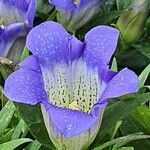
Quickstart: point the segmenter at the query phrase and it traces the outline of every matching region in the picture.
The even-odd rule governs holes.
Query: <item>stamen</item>
[[[70,105],[69,103],[69,108],[73,110],[80,110],[80,108],[77,102],[78,101],[73,101]]]

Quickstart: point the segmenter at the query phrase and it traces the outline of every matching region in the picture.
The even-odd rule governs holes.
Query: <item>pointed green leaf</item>
[[[113,140],[100,145],[100,146],[97,147],[92,150],[101,150],[107,147],[115,144],[115,145],[112,150],[116,150],[116,149],[121,147],[126,144],[134,140],[142,139],[149,138],[150,138],[150,135],[142,135],[142,133],[134,133],[136,134],[132,134],[122,137],[118,138]]]
[[[123,148],[115,149],[116,150],[134,150],[134,148],[132,147],[121,147]]]
[[[39,150],[41,146],[41,144],[36,140],[34,141],[28,145],[26,149],[24,150]]]
[[[24,143],[31,142],[32,140],[28,138],[23,138],[15,140],[14,140],[1,144],[0,145],[0,150],[13,150]]]
[[[101,126],[96,138],[95,139],[93,143],[92,147],[99,145],[98,142],[99,144],[101,140],[110,130],[117,122],[123,119],[127,116],[134,110],[140,106],[142,104],[149,101],[150,99],[150,91],[149,93],[139,94],[131,94],[117,98],[113,104],[107,107],[104,113],[104,114]]]
[[[5,130],[9,124],[14,114],[15,110],[15,108],[12,102],[8,101],[5,106],[0,112],[0,138],[2,136],[5,131]]]
[[[25,47],[22,53],[21,57],[21,61],[25,59],[25,58],[29,56],[29,50]]]
[[[43,118],[40,107],[41,106],[37,105],[33,106],[24,104],[15,103],[15,105],[20,115],[25,122],[28,127],[30,131],[33,135],[35,138],[36,139],[45,146],[51,148],[53,147],[53,145],[49,138],[49,136],[46,129],[43,119]]]
[[[139,78],[140,83],[140,87],[143,87],[147,79],[149,74],[150,74],[150,63],[143,71],[140,75]]]

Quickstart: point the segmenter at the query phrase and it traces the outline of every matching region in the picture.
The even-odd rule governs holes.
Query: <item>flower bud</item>
[[[117,26],[121,33],[123,39],[126,44],[131,44],[135,42],[140,36],[144,27],[148,15],[148,11],[149,1],[147,0],[134,0],[133,2],[126,11],[122,14],[118,20],[117,25]]]
[[[50,3],[57,7],[57,8],[59,11],[57,17],[58,22],[59,22],[65,26],[69,30],[76,30],[78,29],[87,23],[99,10],[99,9],[103,2],[103,0],[90,0],[92,1],[86,0],[82,1],[80,0],[68,1],[70,0],[63,2],[63,3],[57,0],[51,0]]]

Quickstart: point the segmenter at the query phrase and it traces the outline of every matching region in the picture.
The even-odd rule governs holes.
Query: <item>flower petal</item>
[[[92,125],[96,122],[96,118],[86,113],[74,110],[61,108],[55,106],[49,105],[51,104],[45,106],[47,110],[49,113],[49,114],[53,123],[58,129],[64,135],[68,137],[70,137],[78,134],[87,130],[91,128]]]
[[[0,56],[2,57],[6,57],[11,47],[15,41],[18,37],[25,36],[27,34],[28,30],[28,29],[25,28],[23,23],[16,23],[5,27],[4,25],[4,27],[0,27],[0,36],[1,34],[0,39]]]
[[[28,7],[28,2],[31,0],[18,0],[20,1],[16,0],[1,0],[1,3],[8,6],[9,7],[16,7],[16,8],[21,10],[26,11]]]
[[[46,103],[42,107],[42,111],[46,127],[48,131],[50,137],[57,149],[64,147],[70,150],[76,150],[85,148],[89,148],[88,147],[94,139],[99,129],[101,122],[101,121],[103,114],[104,109],[103,105],[100,109],[99,117],[98,115],[97,118],[85,113],[77,111],[75,111],[67,109],[59,108]]]
[[[9,76],[5,82],[5,85],[4,90],[5,94],[9,99],[13,101],[22,103],[35,105],[37,103],[41,101],[45,101],[47,97],[46,93],[45,92],[43,83],[42,76],[36,72],[28,69],[19,69],[19,70],[13,73]]]
[[[54,5],[60,9],[68,10],[72,10],[76,8],[76,5],[74,4],[74,0],[60,0],[62,1],[58,0],[49,0],[50,3]]]
[[[85,39],[85,44],[86,44],[84,52],[84,56],[86,60],[87,63],[93,66],[93,67],[98,66],[98,68],[102,68],[106,66],[109,62],[112,56],[115,51],[116,48],[119,35],[119,31],[111,27],[105,26],[99,26],[92,29],[86,34]]]
[[[127,94],[134,92],[137,92],[138,90],[138,78],[136,74],[132,71],[128,69],[124,69],[120,71],[117,75],[112,78],[113,79],[109,81],[103,93],[102,92],[101,101],[109,98],[113,98],[121,96]]]
[[[39,63],[36,57],[32,55],[28,57],[22,61],[19,65],[21,67],[25,69],[29,69],[38,72],[36,73],[41,73],[41,69],[39,65]]]
[[[33,26],[33,22],[35,14],[36,9],[35,2],[36,4],[35,0],[1,0],[0,3],[0,18],[3,20],[1,20],[3,25],[8,25],[13,23],[22,22],[27,24],[31,27]]]
[[[55,22],[51,21],[43,23],[42,24],[32,29],[29,34],[27,38],[27,44],[26,42],[27,47],[33,54],[33,55],[37,57],[41,64],[41,65],[48,66],[56,63],[62,61],[66,62],[73,61],[70,59],[75,58],[73,59],[78,58],[81,52],[82,44],[79,40],[76,39],[66,32],[66,30],[59,24]],[[81,49],[80,47],[81,45]]]
[[[15,1],[13,0],[1,0],[0,3],[0,12],[1,24],[6,25],[13,24],[11,23],[24,22],[25,20],[25,12],[27,8],[27,4],[25,0],[18,0],[20,1],[16,0]]]
[[[36,11],[36,0],[28,0],[30,1],[27,12],[26,17],[28,22],[26,23],[30,25],[31,28],[33,25],[33,23]]]
[[[72,12],[71,11],[72,15],[71,13],[72,18],[71,17],[70,23],[73,24],[74,29],[78,29],[84,25],[93,17],[95,13],[97,13],[101,4],[101,0],[80,0],[80,2],[76,2],[79,4],[77,4],[77,8]],[[64,18],[66,16],[70,16],[69,15],[70,12],[65,11],[67,12],[64,14]]]

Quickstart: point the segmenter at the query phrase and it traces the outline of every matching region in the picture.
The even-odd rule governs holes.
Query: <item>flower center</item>
[[[51,71],[49,70],[42,70],[45,84],[45,88],[49,97],[50,102],[55,105],[61,107],[69,108],[75,110],[77,110],[85,112],[90,112],[93,105],[96,103],[100,96],[100,85],[101,83],[98,75],[98,71],[88,68],[84,61],[82,60],[77,61],[79,62],[73,62],[70,66],[67,64],[63,63],[55,65],[53,69]]]

